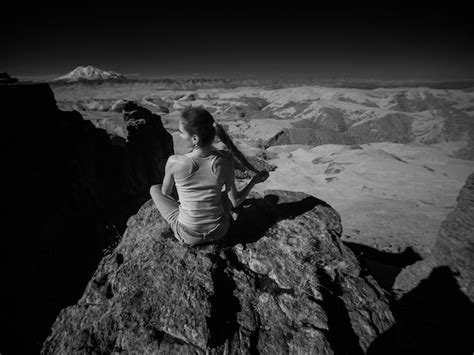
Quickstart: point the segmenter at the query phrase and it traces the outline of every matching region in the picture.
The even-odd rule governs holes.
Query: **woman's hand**
[[[261,171],[252,177],[252,182],[256,184],[259,183],[264,182],[269,176],[269,175],[268,171]]]

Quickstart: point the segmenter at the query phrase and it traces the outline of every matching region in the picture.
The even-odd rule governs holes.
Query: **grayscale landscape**
[[[469,4],[431,2],[428,6],[417,3],[346,4],[325,2],[306,6],[285,3],[214,6],[158,3],[154,6],[62,6],[5,4],[0,23],[0,100],[4,153],[4,257],[0,314],[5,330],[0,338],[0,354],[158,354],[241,355],[308,354],[325,355],[474,354],[474,130],[474,25]],[[200,167],[185,174],[184,153]],[[229,183],[233,172],[237,192]]]

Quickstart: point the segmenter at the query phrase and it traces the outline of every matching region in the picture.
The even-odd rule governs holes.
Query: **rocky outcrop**
[[[2,241],[8,252],[3,269],[5,290],[1,294],[1,306],[9,329],[2,334],[1,352],[33,353],[38,352],[59,310],[77,301],[103,255],[103,250],[113,244],[126,228],[126,222],[149,197],[149,186],[162,181],[167,157],[173,153],[172,137],[163,127],[160,117],[131,103],[124,107],[124,121],[128,135],[126,139],[111,136],[84,119],[77,111],[58,111],[53,93],[48,84],[16,84],[0,85],[0,95],[3,123],[5,193],[2,199],[5,205],[5,226],[13,233]]]
[[[16,78],[12,78],[7,74],[9,73],[1,72],[0,73],[0,84],[10,84],[18,82],[18,79]]]
[[[79,301],[60,312],[42,348],[42,353],[194,353],[250,353],[254,354],[301,353],[325,354],[344,353],[353,354],[364,353],[374,339],[393,324],[393,318],[383,291],[372,277],[363,273],[354,255],[340,240],[342,228],[339,214],[323,201],[303,193],[268,189],[262,196],[254,192],[236,210],[238,217],[227,236],[219,243],[190,247],[177,241],[150,198],[127,223],[127,229],[117,247],[103,258]]]
[[[432,252],[427,258],[405,268],[398,276],[395,283],[394,288],[398,290],[398,293],[403,294],[415,288],[423,279],[427,278],[434,268],[442,266],[448,266],[453,272],[457,274],[456,278],[462,291],[474,302],[474,200],[474,172],[467,179],[457,198],[457,206],[447,217],[442,223],[440,227],[438,237]]]
[[[442,223],[439,231],[439,235],[434,248],[434,252],[439,265],[448,265],[454,272],[458,273],[458,280],[461,289],[468,295],[472,302],[474,302],[474,200],[474,172],[467,179],[457,198],[457,205],[454,211],[449,214],[446,220]]]
[[[358,140],[344,132],[335,131],[321,126],[320,128],[306,127],[285,128],[264,143],[265,147],[288,144],[301,144],[314,146],[326,144],[356,144]]]

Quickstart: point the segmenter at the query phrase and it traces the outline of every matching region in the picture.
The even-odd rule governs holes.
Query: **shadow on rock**
[[[399,301],[394,304],[393,310],[396,320],[395,325],[376,339],[369,348],[367,354],[472,354],[474,350],[474,343],[472,334],[474,315],[474,308],[472,303],[466,295],[460,290],[454,274],[448,266],[442,266],[434,269],[428,278],[424,280],[414,289],[403,296]]]
[[[207,318],[207,323],[211,334],[207,345],[213,348],[224,345],[228,339],[232,339],[233,335],[238,331],[239,327],[237,319],[237,315],[242,309],[238,298],[233,295],[236,288],[235,280],[226,273],[228,262],[217,255],[212,255],[211,258],[215,264],[211,274],[215,287],[215,293],[211,296],[209,300],[211,304],[211,313],[209,318]]]
[[[420,255],[414,251],[411,247],[407,247],[402,253],[394,253],[384,252],[368,246],[350,242],[344,242],[344,244],[352,250],[365,270],[376,279],[379,285],[387,291],[391,292],[393,286],[396,278],[403,268],[416,262],[422,259]]]
[[[279,221],[285,219],[294,219],[295,217],[304,213],[319,205],[330,207],[326,202],[313,196],[307,195],[299,201],[285,202],[279,203],[280,197],[274,194],[268,194],[261,198],[250,198],[244,201],[241,206],[235,209],[238,214],[237,219],[231,223],[230,229],[227,235],[217,244],[228,246],[232,246],[241,243],[245,244],[255,242],[264,236],[267,230]]]

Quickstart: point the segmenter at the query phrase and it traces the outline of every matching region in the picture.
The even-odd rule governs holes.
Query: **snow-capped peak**
[[[91,80],[97,80],[120,79],[126,78],[121,74],[116,72],[103,70],[93,66],[79,66],[69,73],[63,76],[56,78],[55,81],[68,81]]]

